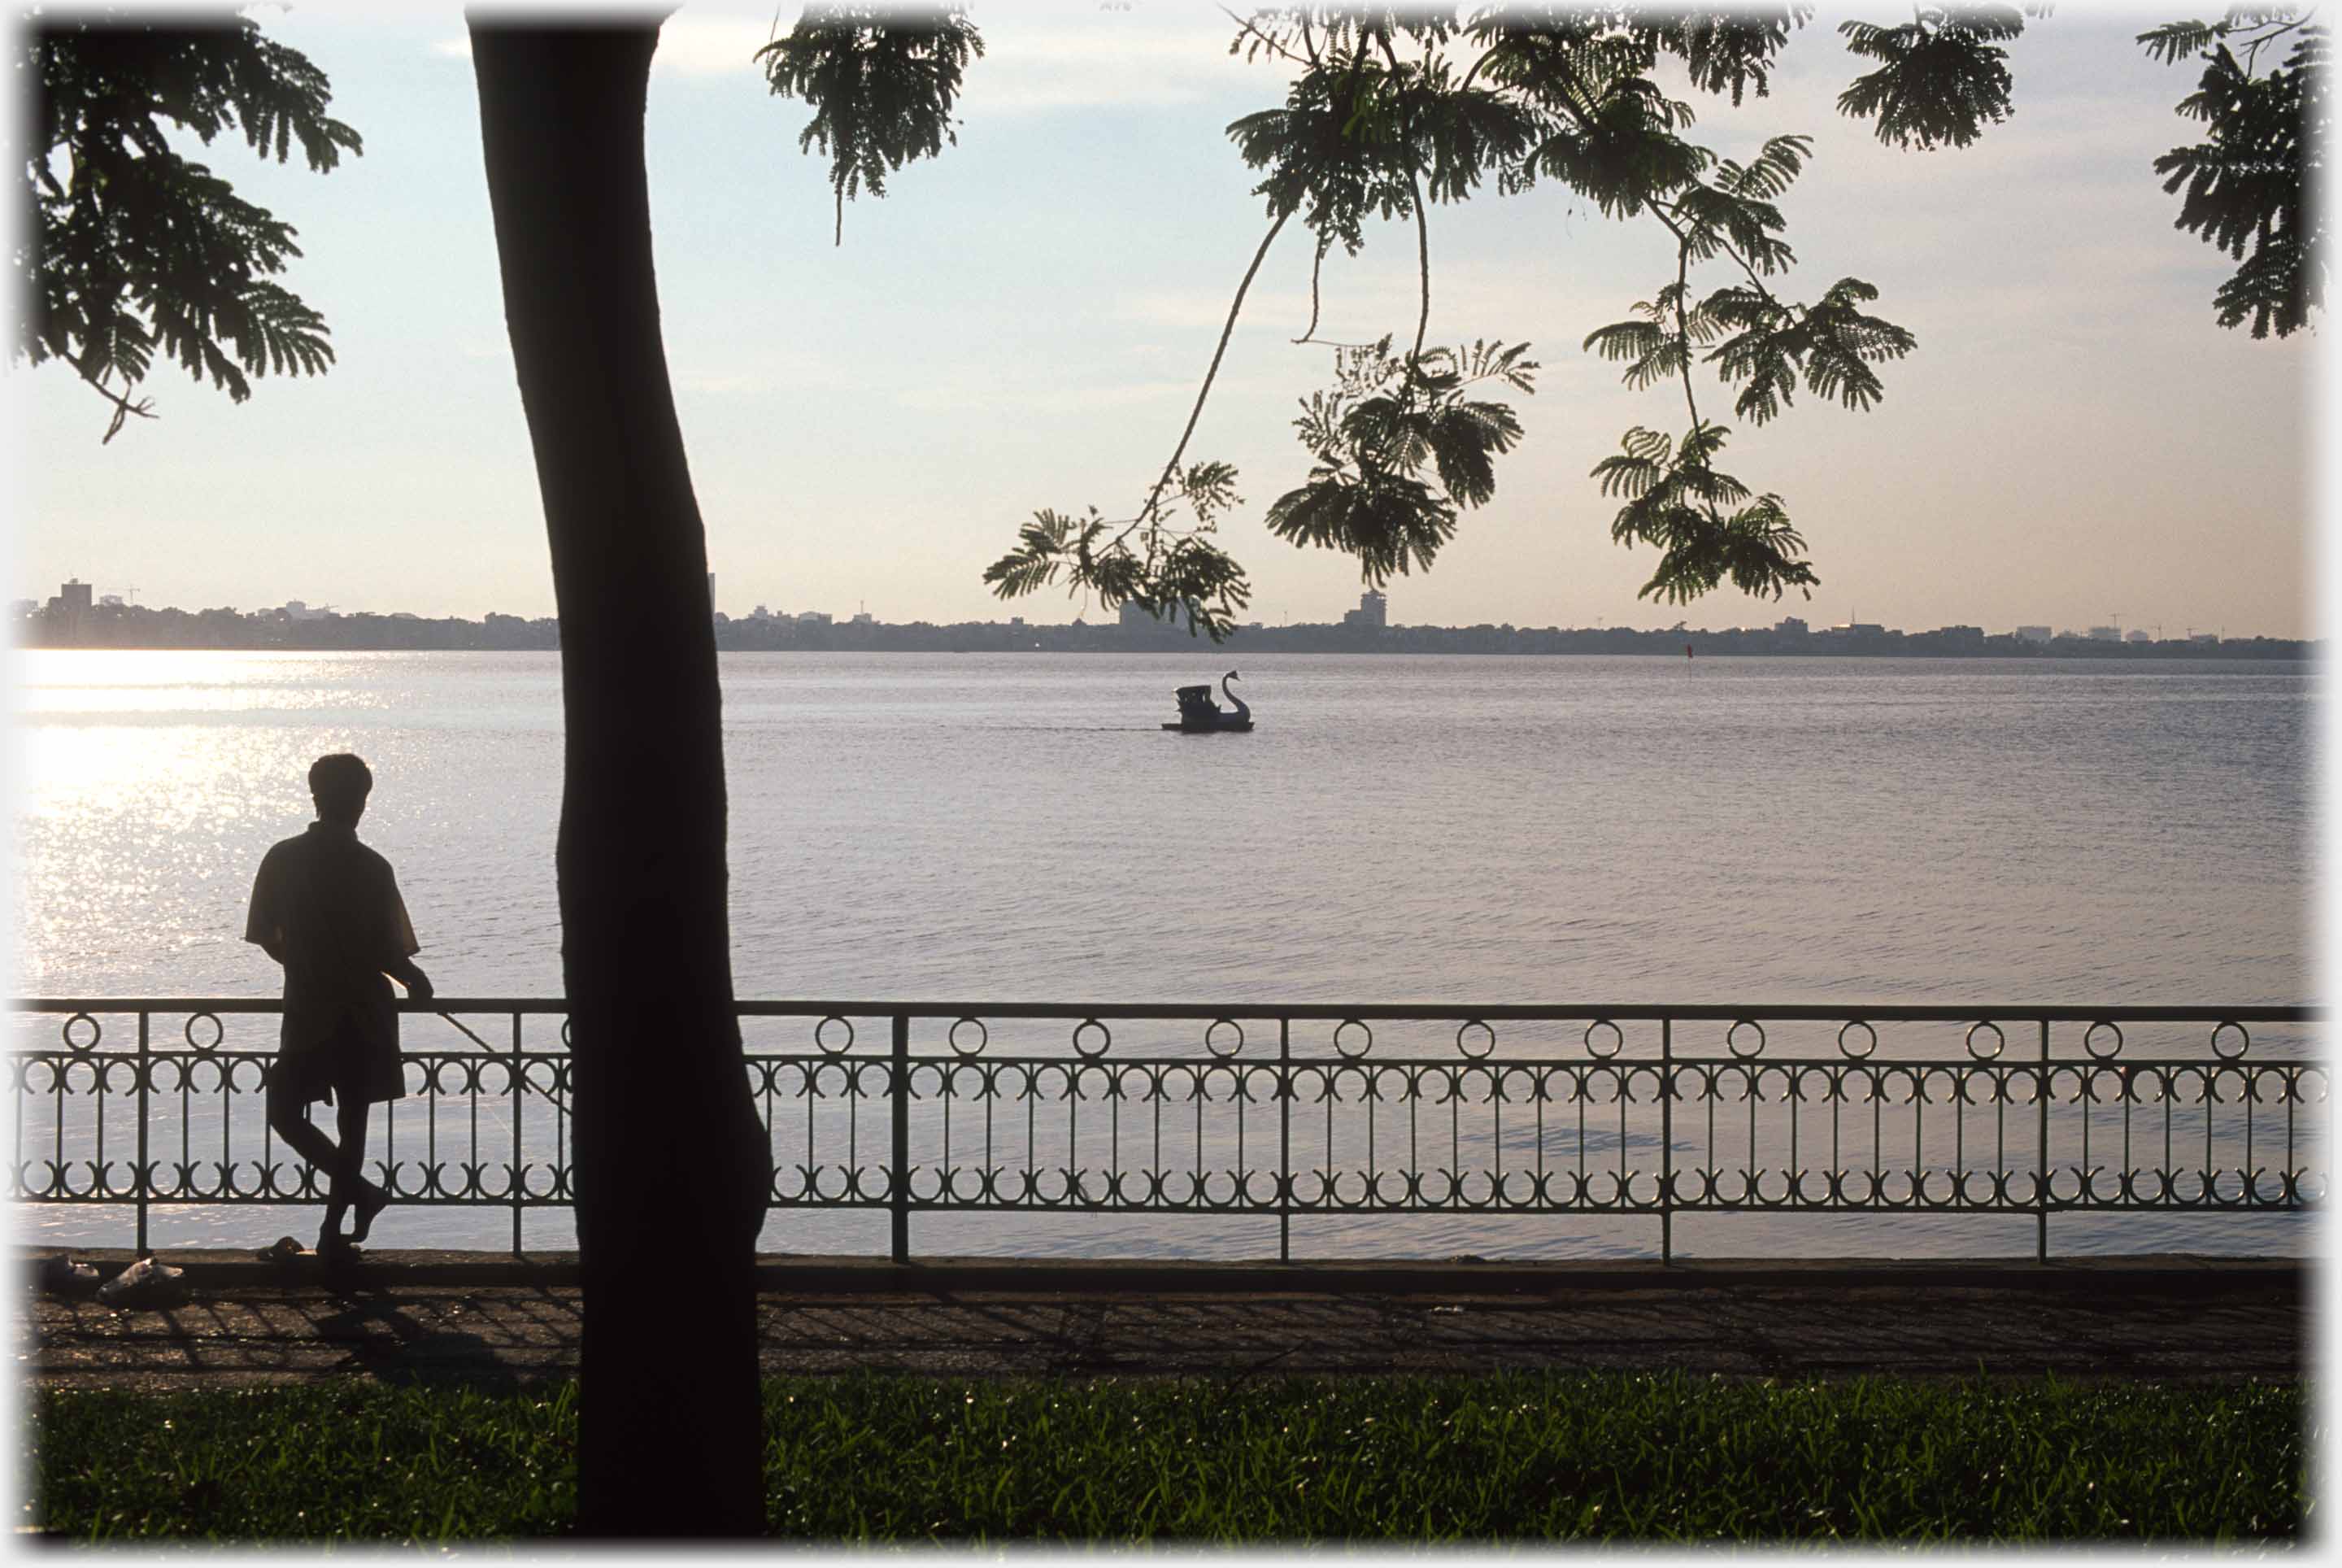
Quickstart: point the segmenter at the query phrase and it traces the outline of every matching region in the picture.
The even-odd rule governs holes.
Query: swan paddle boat
[[[1212,689],[1209,683],[1178,688],[1174,691],[1179,706],[1179,720],[1162,724],[1162,729],[1186,732],[1251,731],[1253,724],[1248,706],[1229,689],[1227,683],[1240,678],[1233,669],[1222,678],[1221,689],[1234,710],[1221,709],[1212,699]]]

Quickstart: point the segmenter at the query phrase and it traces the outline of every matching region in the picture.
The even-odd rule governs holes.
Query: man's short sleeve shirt
[[[324,1039],[345,1024],[370,1042],[395,1045],[398,1023],[385,967],[421,950],[388,861],[357,839],[354,829],[321,822],[268,849],[255,878],[245,940],[273,948],[285,958],[285,981],[282,1044],[289,1049]]]

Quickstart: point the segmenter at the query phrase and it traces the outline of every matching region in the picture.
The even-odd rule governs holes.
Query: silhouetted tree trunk
[[[475,15],[469,19],[506,317],[543,498],[562,638],[565,782],[555,864],[572,1035],[575,1191],[584,1274],[579,1523],[590,1533],[647,1535],[755,1533],[762,1524],[753,1252],[769,1189],[769,1155],[746,1083],[729,967],[724,769],[706,554],[660,337],[644,150],[644,114],[659,18],[618,16],[554,25]]]

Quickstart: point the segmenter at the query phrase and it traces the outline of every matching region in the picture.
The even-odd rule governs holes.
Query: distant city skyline
[[[2205,635],[2229,637],[2228,628],[2187,624],[2173,634],[2159,622],[2085,621],[2019,622],[1999,630],[1975,621],[1954,619],[1920,627],[1861,620],[1850,608],[1847,620],[1830,621],[1809,615],[1787,614],[1719,626],[1693,627],[1686,616],[1644,626],[1629,617],[1605,618],[1573,628],[1553,620],[1444,622],[1389,618],[1388,590],[1365,590],[1356,604],[1321,617],[1267,617],[1249,613],[1239,624],[1259,628],[1279,624],[1387,626],[1513,626],[1582,629],[1607,624],[1644,630],[1684,629],[1707,631],[1774,629],[1924,631],[1967,629],[2032,641],[2075,636],[2097,640],[2171,640]],[[36,606],[73,608],[78,588],[79,608],[120,607],[192,613],[224,608],[248,616],[284,612],[294,620],[367,614],[410,619],[483,618],[411,610],[335,606],[293,598],[272,604],[210,606],[154,602],[137,606],[127,591],[102,592],[102,585],[70,578],[54,597],[18,596],[10,602],[19,614]],[[1069,605],[1062,620],[1026,612],[1019,615],[1005,606],[997,613],[960,618],[955,622],[937,622],[935,617],[906,617],[896,622],[858,602],[854,611],[795,609],[760,601],[746,611],[727,611],[718,603],[715,612],[727,619],[811,620],[825,624],[906,624],[1025,623],[1062,626],[1091,616],[1093,625],[1144,626],[1151,618],[1127,603],[1116,612]],[[2257,628],[2238,628],[2232,635],[2240,639],[2287,636]],[[517,618],[543,618],[546,610]],[[514,614],[493,608],[484,614]]]
[[[2161,13],[2082,5],[2030,24],[2008,51],[2019,112],[1966,150],[1895,152],[1833,107],[1856,72],[1827,6],[1794,37],[1765,100],[1701,100],[1697,136],[1733,156],[1783,131],[1814,136],[1813,164],[1785,201],[1801,292],[1855,275],[1920,342],[1867,415],[1807,400],[1761,430],[1735,420],[1731,468],[1787,502],[1822,581],[1814,598],[1754,601],[1728,588],[1681,608],[1636,598],[1656,555],[1616,548],[1591,468],[1636,421],[1674,428],[1681,397],[1627,391],[1581,340],[1673,276],[1653,237],[1540,191],[1433,210],[1431,340],[1528,339],[1544,367],[1489,506],[1468,514],[1431,572],[1389,582],[1396,618],[1422,624],[1816,623],[2215,626],[2296,638],[2315,631],[2310,467],[2327,330],[2263,343],[2215,326],[2210,296],[2233,264],[2182,232],[2150,162],[2195,130],[2172,112],[2196,73],[2152,64],[2131,38]],[[885,605],[891,617],[939,622],[1082,613],[1059,594],[1001,602],[979,580],[1036,508],[1127,514],[1173,445],[1263,217],[1224,126],[1281,98],[1278,71],[1227,56],[1232,24],[1208,5],[1110,13],[1073,2],[983,11],[987,54],[970,67],[957,146],[902,170],[885,200],[851,203],[836,246],[825,165],[797,152],[805,106],[774,99],[751,61],[775,15],[687,4],[664,27],[647,124],[667,352],[717,581],[736,607]],[[202,156],[240,192],[295,225],[303,252],[285,281],[327,317],[339,362],[321,379],[264,379],[241,407],[163,366],[145,384],[159,412],[101,447],[105,407],[59,366],[12,376],[19,581],[86,579],[198,606],[302,600],[380,613],[545,616],[554,605],[534,470],[505,336],[462,10],[261,12],[262,26],[324,68],[366,153],[326,177],[260,161],[226,136]],[[1361,591],[1355,560],[1269,538],[1261,515],[1308,467],[1289,429],[1297,399],[1326,385],[1326,350],[1292,345],[1311,313],[1307,246],[1288,239],[1263,267],[1191,455],[1236,462],[1243,498],[1220,534],[1255,585],[1242,620],[1336,619]],[[1366,340],[1414,324],[1413,226],[1372,225],[1361,256],[1327,258],[1321,336]]]

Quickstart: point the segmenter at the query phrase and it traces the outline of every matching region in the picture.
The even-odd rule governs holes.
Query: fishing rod
[[[503,1055],[453,1015],[435,1010],[435,1015],[451,1025],[490,1056]],[[551,1091],[535,1085],[523,1070],[516,1074],[522,1083],[558,1108],[562,1108],[562,1102]]]

